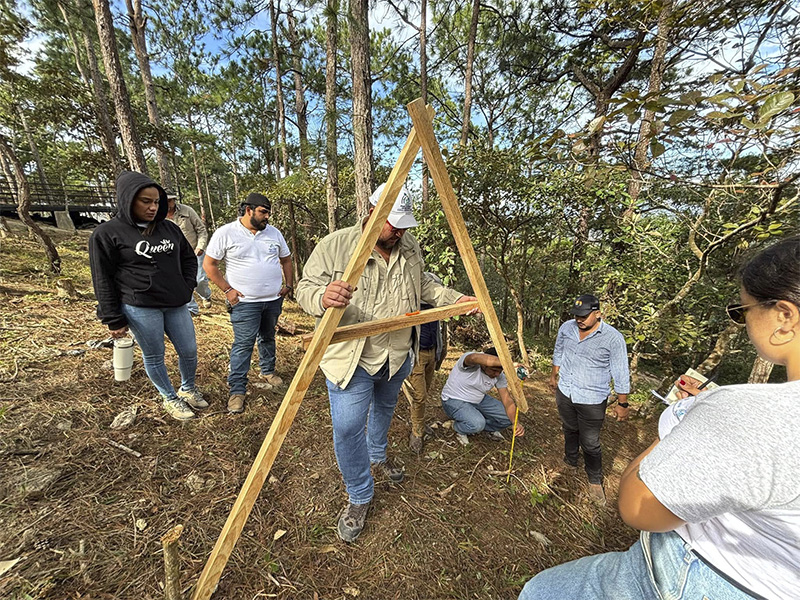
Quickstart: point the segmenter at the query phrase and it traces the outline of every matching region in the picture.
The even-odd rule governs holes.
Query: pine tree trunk
[[[0,134],[0,153],[8,163],[13,171],[17,189],[17,212],[20,218],[27,227],[30,233],[38,239],[45,251],[51,272],[56,275],[61,275],[61,260],[57,250],[51,239],[37,223],[30,217],[30,187],[22,165],[4,134]]]
[[[276,95],[277,121],[279,129],[279,141],[281,152],[281,162],[283,170],[283,177],[288,176],[289,172],[288,163],[288,150],[286,142],[286,128],[285,107],[282,83],[281,55],[277,35],[277,16],[274,3],[274,0],[270,0],[269,6],[272,32],[272,39],[273,61],[275,66],[276,80]]]
[[[334,232],[338,228],[337,215],[339,187],[338,178],[338,152],[336,127],[338,114],[336,101],[337,93],[336,77],[337,73],[338,23],[338,12],[339,4],[338,0],[328,0],[326,11],[327,28],[326,43],[326,80],[325,103],[326,143],[325,151],[327,172],[326,189],[328,221],[329,232]]]
[[[461,146],[466,146],[471,122],[472,84],[472,78],[476,40],[480,9],[480,0],[473,0],[471,23],[468,37],[465,80],[465,96],[461,135],[460,142]]]
[[[109,82],[123,144],[130,165],[133,170],[147,174],[147,169],[145,159],[134,121],[129,97],[123,75],[114,32],[113,21],[108,0],[93,0],[98,33],[107,78]]]
[[[427,0],[421,0],[421,12],[419,32],[420,32],[420,77],[421,99],[427,104],[428,86],[427,63]],[[429,197],[429,178],[427,165],[424,155],[422,161],[422,213],[425,214],[428,205]]]
[[[750,375],[748,379],[748,383],[768,383],[774,364],[765,360],[760,357],[757,357],[753,365]]]
[[[286,140],[286,125],[285,108],[282,83],[281,53],[277,33],[277,15],[274,0],[270,0],[269,6],[272,35],[272,46],[276,77],[276,100],[278,133],[281,152],[281,161],[284,177],[289,175],[288,156],[288,150]],[[297,233],[297,226],[293,200],[287,196],[286,201],[289,219],[289,229],[293,268],[295,281],[299,281],[299,275]]]
[[[368,0],[350,0],[350,40],[352,73],[354,157],[355,196],[358,221],[367,216],[369,209],[369,198],[374,187],[371,98],[370,47],[368,12],[369,4]]]
[[[173,185],[169,169],[168,157],[161,139],[161,125],[147,48],[145,28],[148,18],[143,14],[141,0],[126,0],[128,12],[129,25],[135,53],[137,58],[144,87],[148,118],[157,136],[156,150],[160,181],[162,187],[172,190]]]
[[[656,118],[653,110],[645,109],[641,120],[638,138],[635,148],[631,176],[628,188],[630,199],[630,205],[623,214],[623,219],[628,219],[633,215],[638,198],[642,188],[644,171],[649,166],[648,153],[652,124]],[[659,13],[657,41],[650,67],[650,75],[647,95],[652,97],[660,93],[665,69],[665,58],[668,47],[668,42],[671,29],[673,0],[665,0]]]
[[[94,104],[101,136],[101,142],[111,165],[114,178],[124,169],[117,146],[113,125],[108,110],[108,101],[93,42],[90,29],[86,21],[81,17],[81,23],[87,59],[91,76],[91,84],[93,91]],[[82,0],[75,0],[80,11]]]
[[[290,45],[292,50],[292,60],[295,91],[295,111],[296,115],[300,150],[300,164],[303,171],[308,170],[309,158],[308,128],[307,117],[307,104],[304,97],[304,90],[302,80],[302,73],[301,46],[296,29],[296,21],[292,11],[290,9],[287,13],[288,29]]]
[[[107,112],[107,101],[101,84],[99,98],[93,82],[93,76],[81,56],[78,35],[70,20],[68,11],[62,3],[58,1],[58,7],[63,17],[70,40],[75,62],[82,81],[92,96],[92,104],[97,122],[97,128],[103,149],[111,165],[115,176],[121,171],[116,144]],[[98,69],[93,46],[88,36],[86,24],[82,17],[77,15],[82,25],[82,33],[87,52],[91,49],[91,55],[86,57],[90,62],[94,61],[93,71]],[[100,106],[101,97],[104,105]]]
[[[192,155],[195,179],[198,200],[201,212],[201,218],[207,226],[208,222],[206,218],[202,189],[199,165],[196,146],[194,139],[195,130],[192,122],[191,112],[187,112],[187,121],[190,131],[190,147]]]

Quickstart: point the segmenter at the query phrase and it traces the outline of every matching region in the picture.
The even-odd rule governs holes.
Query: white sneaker
[[[203,397],[199,390],[195,389],[191,390],[178,390],[177,393],[178,397],[185,401],[192,409],[201,409],[206,408],[210,405]]]
[[[460,433],[456,432],[456,438],[459,443],[463,446],[465,446],[469,445],[469,440],[467,435]]]
[[[183,421],[192,419],[196,416],[187,403],[182,399],[177,397],[173,398],[163,398],[163,402],[162,403],[163,407],[170,416],[177,420]]]
[[[504,437],[500,431],[494,431],[492,432],[487,432],[486,434],[491,440],[499,442],[504,442],[505,438]]]

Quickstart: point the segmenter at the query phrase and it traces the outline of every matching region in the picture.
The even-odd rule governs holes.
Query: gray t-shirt
[[[451,372],[442,390],[442,400],[455,399],[474,404],[480,404],[487,392],[494,388],[508,388],[507,379],[503,372],[497,378],[488,377],[479,366],[469,367],[465,365],[465,358],[475,352],[467,352],[460,357]]]
[[[665,411],[660,422],[661,441],[640,464],[639,472],[643,482],[663,505],[687,523],[675,531],[709,563],[746,588],[769,599],[797,598],[800,590],[800,381],[787,383],[730,386],[702,394],[691,403],[675,403]]]

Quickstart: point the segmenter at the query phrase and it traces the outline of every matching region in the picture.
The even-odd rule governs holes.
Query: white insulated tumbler
[[[133,361],[133,340],[130,338],[120,338],[114,340],[113,359],[115,381],[126,381],[130,378]]]

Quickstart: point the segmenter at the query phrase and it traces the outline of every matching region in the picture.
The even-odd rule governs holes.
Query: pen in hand
[[[700,384],[697,388],[698,390],[702,390],[703,389],[710,383],[714,382],[716,378],[716,374],[715,376],[710,377],[705,381]]]

